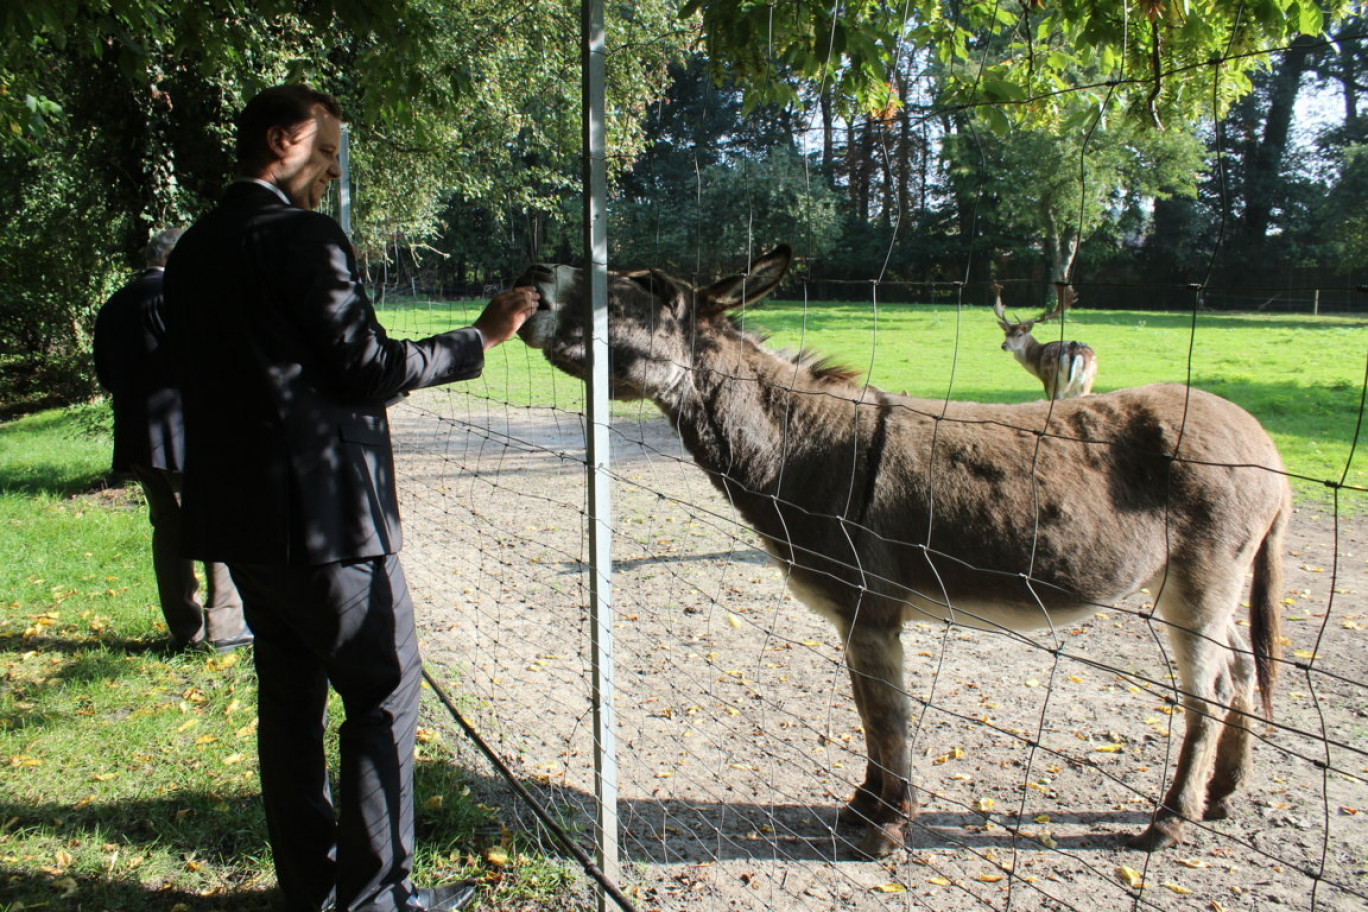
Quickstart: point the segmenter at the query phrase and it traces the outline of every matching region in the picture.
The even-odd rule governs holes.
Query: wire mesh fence
[[[1257,392],[1280,433],[1313,439],[1314,463],[1289,463],[1297,504],[1282,548],[1285,577],[1275,596],[1283,615],[1274,716],[1246,715],[1231,679],[1185,717],[1187,648],[1172,643],[1187,622],[1156,608],[1160,590],[1136,593],[1026,631],[914,617],[901,631],[906,678],[880,682],[906,694],[914,808],[902,847],[870,859],[857,829],[841,824],[839,810],[859,788],[872,758],[852,689],[849,631],[800,602],[720,482],[726,468],[708,472],[650,401],[615,404],[611,426],[614,690],[620,890],[640,910],[1361,909],[1368,900],[1368,506],[1361,457],[1356,457],[1365,394],[1360,290],[1285,270],[1287,282],[1117,280],[1068,275],[1086,306],[1140,307],[1124,345],[1100,351],[1099,392],[1159,380],[1214,386],[1229,395]],[[480,381],[415,394],[391,410],[405,518],[405,568],[422,611],[426,658],[465,716],[559,828],[592,854],[596,776],[583,384],[549,367],[539,354],[513,341],[495,352]],[[827,331],[867,326],[867,343],[844,353],[861,373],[853,387],[884,396],[906,386],[929,398],[909,410],[993,397],[983,372],[1020,370],[998,347],[986,278],[967,242],[961,276],[897,282],[883,268],[895,249],[916,245],[896,229],[873,265],[837,274],[807,271],[782,290],[797,318],[778,333],[827,354]],[[1203,716],[1236,718],[1252,734],[1253,770],[1230,803],[1230,815],[1189,821],[1180,844],[1151,854],[1126,845],[1160,815],[1168,785],[1191,758],[1183,757],[1183,731]],[[714,192],[700,171],[695,192],[674,210],[638,216],[633,251],[682,208],[694,226],[696,276],[707,282],[724,265],[705,254],[724,235],[757,225],[778,198],[802,199],[814,217],[794,230],[815,231],[816,205],[805,193],[815,174],[756,167],[741,179],[765,185],[709,237],[702,205]],[[1296,373],[1265,373],[1213,337],[1256,325],[1240,314],[1298,314],[1297,323],[1257,323],[1316,361],[1340,364],[1333,416]],[[507,832],[491,835],[516,849],[564,856],[544,820],[475,751],[463,750]],[[416,293],[386,318],[399,332],[469,323],[480,302],[424,304]],[[1218,664],[1249,656],[1246,606],[1219,632]],[[1039,274],[1004,280],[1012,305],[1050,294]],[[1278,471],[1266,465],[1225,467],[1229,488],[1255,484]],[[1086,141],[1069,164],[1078,175],[1078,209],[1094,190]],[[593,882],[581,872],[563,898],[566,909],[596,904]],[[909,330],[900,321],[924,316],[913,353],[880,340]],[[1280,421],[1296,411],[1325,421],[1309,431]],[[850,472],[835,472],[810,484],[850,488]],[[1084,536],[1073,545],[1083,562],[1104,543]],[[761,313],[737,312],[740,324],[770,329]],[[806,433],[789,426],[777,437],[785,451]],[[935,537],[935,511],[914,517]],[[1003,472],[1035,472],[1042,463],[1002,466]],[[1154,497],[1189,497],[1157,482]],[[979,187],[980,203],[1001,188]]]
[[[1227,820],[1195,823],[1185,844],[1151,855],[1127,849],[1124,840],[1149,824],[1176,765],[1183,724],[1173,655],[1146,592],[1040,634],[974,630],[927,621],[909,624],[902,637],[913,709],[911,750],[917,801],[904,852],[864,861],[835,814],[860,783],[867,753],[837,630],[796,600],[748,527],[651,405],[619,406],[613,424],[615,652],[623,890],[640,909],[1134,908],[1358,908],[1363,901],[1368,785],[1361,594],[1368,583],[1368,553],[1353,487],[1328,506],[1299,506],[1286,547],[1284,660],[1273,723],[1255,720],[1255,771]],[[424,617],[426,658],[514,772],[585,846],[592,846],[594,779],[587,603],[584,426],[580,385],[564,376],[552,381],[551,403],[513,404],[540,356],[514,342],[475,383],[415,395],[392,411],[404,496],[406,569]],[[534,840],[540,826],[490,772],[488,798],[512,826]],[[567,900],[589,905],[587,878]],[[1362,357],[1349,340],[1343,357]]]

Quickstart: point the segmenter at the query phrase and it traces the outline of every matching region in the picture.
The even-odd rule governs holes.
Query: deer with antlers
[[[1002,287],[995,283],[993,287],[995,292],[994,312],[1005,335],[1002,350],[1011,352],[1027,371],[1041,380],[1048,398],[1057,400],[1085,396],[1090,393],[1097,372],[1097,359],[1094,350],[1086,344],[1078,341],[1054,341],[1042,344],[1030,334],[1035,326],[1060,316],[1077,301],[1073,288],[1065,283],[1056,283],[1058,305],[1034,320],[1012,321],[1006,315],[1001,295]]]

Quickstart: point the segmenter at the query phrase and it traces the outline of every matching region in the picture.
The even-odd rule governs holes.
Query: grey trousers
[[[184,646],[206,641],[217,643],[241,637],[245,632],[242,602],[225,564],[205,563],[205,595],[202,603],[197,596],[199,584],[195,572],[195,562],[181,557],[182,518],[180,502],[182,475],[178,472],[134,464],[133,471],[147,499],[152,529],[152,554],[160,604],[173,644]]]
[[[255,639],[254,657],[259,679],[258,745],[262,793],[278,881],[290,912],[318,912],[335,896],[336,912],[392,912],[406,908],[414,890],[409,879],[414,845],[413,760],[422,671],[412,605],[397,555],[306,567],[231,564]],[[326,708],[329,684],[341,695],[345,716],[339,730],[340,780],[335,808],[325,758]]]

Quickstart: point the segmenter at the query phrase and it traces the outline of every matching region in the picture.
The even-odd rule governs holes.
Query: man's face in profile
[[[321,201],[330,182],[339,178],[341,174],[338,157],[340,149],[341,127],[339,120],[321,106],[314,106],[312,119],[300,123],[273,138],[272,146],[280,157],[275,174],[275,182],[298,207],[311,210],[316,209]]]

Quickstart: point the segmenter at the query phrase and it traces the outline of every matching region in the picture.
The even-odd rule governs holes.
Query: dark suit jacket
[[[386,404],[409,390],[478,376],[483,366],[482,340],[476,329],[457,330],[414,342],[388,338],[358,278],[350,242],[332,218],[285,204],[269,189],[251,182],[233,183],[222,203],[181,236],[165,272],[168,319],[184,401],[186,432],[184,510],[187,557],[228,562],[311,565],[398,552],[401,536]]]
[[[163,270],[150,268],[113,295],[99,310],[94,328],[93,351],[96,373],[101,385],[111,394],[114,420],[112,469],[116,472],[129,472],[134,464],[173,470],[182,468],[183,438],[181,399],[175,387],[173,367],[165,341],[166,329],[163,312]]]

